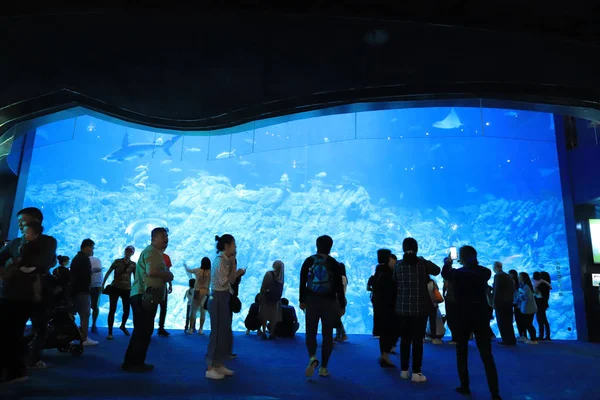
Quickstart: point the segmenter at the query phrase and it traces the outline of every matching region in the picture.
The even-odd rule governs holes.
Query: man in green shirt
[[[134,281],[131,291],[130,301],[134,318],[134,329],[125,356],[122,369],[129,372],[148,372],[153,370],[153,365],[144,363],[154,327],[154,322],[157,311],[158,305],[163,299],[157,297],[164,296],[166,283],[173,281],[173,274],[167,270],[162,254],[168,245],[168,228],[155,228],[151,234],[151,244],[143,250],[137,262]],[[144,296],[153,301],[144,301]],[[154,297],[149,293],[155,293]]]

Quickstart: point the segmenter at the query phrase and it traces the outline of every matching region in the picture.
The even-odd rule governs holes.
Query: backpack
[[[313,293],[320,295],[327,295],[332,293],[332,278],[330,268],[327,264],[328,262],[328,258],[323,258],[316,256],[312,256],[313,260],[313,265],[309,268],[307,283],[307,288]]]
[[[275,278],[274,272],[270,272],[273,276],[272,280],[266,292],[265,297],[268,303],[275,303],[279,302],[282,296],[283,292],[283,283],[278,282]]]

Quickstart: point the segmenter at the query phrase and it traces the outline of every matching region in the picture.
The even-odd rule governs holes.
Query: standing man
[[[164,297],[164,301],[160,303],[160,308],[159,325],[158,336],[169,337],[170,333],[164,329],[167,312],[168,300],[168,295],[172,293],[172,282],[168,282],[165,295]],[[163,257],[167,271],[170,271],[172,264],[170,257],[165,253],[163,253]]]
[[[493,265],[493,269],[495,273],[493,287],[493,306],[496,311],[496,317],[502,340],[501,345],[514,346],[517,344],[513,324],[513,308],[514,286],[514,282],[511,276],[503,271],[503,266],[501,262],[497,261]]]
[[[130,301],[133,313],[134,323],[134,329],[125,356],[122,369],[126,371],[139,373],[152,371],[155,367],[145,363],[146,357],[154,327],[154,322],[158,306],[164,299],[167,284],[173,281],[173,274],[168,271],[162,254],[168,245],[168,230],[164,228],[155,228],[151,234],[151,244],[143,250],[138,260],[136,267],[134,281],[131,291]]]
[[[456,317],[455,326],[457,331],[455,335],[457,342],[456,348],[458,373],[461,385],[455,391],[464,395],[471,395],[468,365],[468,343],[471,332],[475,334],[476,345],[483,363],[492,400],[501,400],[499,393],[498,374],[492,352],[490,327],[489,322],[489,306],[487,298],[488,281],[491,277],[491,270],[479,265],[476,250],[470,246],[462,246],[459,251],[459,262],[463,267],[455,270],[452,266],[453,262],[450,256],[446,257],[441,276],[453,284],[456,307]]]
[[[338,262],[330,255],[334,240],[329,236],[320,236],[316,241],[317,253],[307,258],[304,262],[301,269],[299,294],[300,300],[300,308],[306,312],[306,344],[309,355],[309,363],[305,371],[307,377],[312,376],[319,365],[319,361],[317,357],[317,333],[320,320],[322,325],[322,357],[319,375],[326,378],[329,374],[327,367],[329,359],[333,349],[333,328],[339,318],[345,314],[346,300],[340,267]]]
[[[80,319],[80,330],[82,337],[84,346],[94,346],[99,343],[93,340],[88,337],[89,321],[90,317],[91,301],[92,266],[90,258],[94,255],[95,242],[88,238],[83,240],[80,251],[73,259],[71,263],[71,292],[76,311],[79,315]]]
[[[20,248],[23,243],[23,238],[19,237],[6,244],[0,251],[0,276],[4,277],[0,298],[0,382],[19,382],[29,379],[24,362],[25,355],[21,345],[23,338],[26,322],[31,318],[36,319],[36,315],[47,315],[47,304],[34,301],[34,294],[33,279],[28,279],[17,270],[13,260],[19,256]],[[52,236],[42,235],[38,238],[40,245],[40,250],[34,263],[36,268],[34,272],[41,281],[48,273],[49,269],[56,264],[56,252],[57,242]],[[39,209],[32,207],[21,209],[17,214],[18,224],[22,234],[26,224],[36,222],[41,224],[43,220],[43,214]],[[36,323],[34,329],[36,336],[35,348],[43,348],[47,325],[40,321]]]
[[[92,327],[91,329],[92,333],[99,333],[96,325],[99,314],[99,301],[101,293],[102,293],[103,275],[102,271],[101,260],[93,256],[90,259],[92,268],[91,269],[92,274],[91,279],[91,283],[90,294],[91,298],[92,320]]]

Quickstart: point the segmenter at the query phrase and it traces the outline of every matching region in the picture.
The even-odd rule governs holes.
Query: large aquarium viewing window
[[[162,132],[137,129],[86,114],[37,128],[24,204],[44,210],[46,232],[58,239],[58,253],[74,257],[82,240],[89,237],[96,242],[95,252],[106,272],[129,244],[137,249],[134,260],[149,242],[151,228],[165,225],[171,231],[167,252],[173,261],[174,283],[168,304],[167,327],[183,329],[187,302],[183,299],[190,278],[182,266],[199,267],[202,257],[215,258],[215,234],[232,233],[238,242],[238,265],[249,269],[240,286],[242,312],[234,315],[234,330],[244,330],[244,318],[274,260],[280,259],[286,264],[284,295],[298,311],[300,332],[304,332],[304,316],[298,308],[299,276],[302,261],[315,252],[315,238],[326,233],[334,238],[333,256],[346,265],[348,306],[344,321],[348,334],[370,334],[372,330],[372,307],[366,286],[377,262],[376,249],[389,248],[401,257],[401,242],[407,235],[418,239],[421,255],[441,265],[451,246],[474,245],[481,264],[490,268],[495,260],[503,261],[505,270],[548,271],[553,286],[548,313],[554,339],[576,339],[573,303],[553,118],[553,114],[503,109],[437,107],[358,112],[292,120],[273,124],[249,124],[232,134]],[[106,326],[108,296],[101,297],[99,326]],[[115,324],[120,322],[120,302]]]

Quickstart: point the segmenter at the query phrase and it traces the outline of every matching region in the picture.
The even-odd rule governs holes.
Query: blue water
[[[403,238],[413,235],[419,242],[421,255],[441,264],[450,246],[475,245],[485,266],[500,259],[508,269],[530,272],[548,270],[554,285],[549,314],[555,338],[576,339],[575,325],[553,119],[550,114],[511,110],[445,107],[361,112],[299,120],[225,136],[176,136],[132,129],[84,115],[38,128],[24,205],[43,208],[47,232],[58,239],[59,253],[74,256],[83,238],[90,237],[96,242],[96,253],[106,270],[130,243],[140,251],[148,242],[151,228],[165,225],[171,229],[168,252],[175,264],[174,292],[169,299],[168,327],[182,328],[185,320],[184,292],[189,278],[181,264],[198,266],[203,256],[214,257],[214,234],[231,233],[237,238],[239,266],[249,268],[240,288],[243,311],[234,317],[234,328],[242,331],[245,314],[260,286],[264,274],[276,258],[286,263],[284,296],[297,307],[299,271],[303,259],[315,251],[315,237],[326,233],[334,237],[334,256],[347,265],[349,306],[344,320],[349,333],[371,333],[372,311],[365,285],[376,263],[376,249],[387,246],[399,255]],[[104,325],[109,303],[103,295],[100,322]],[[175,141],[168,155],[163,146],[170,139]],[[125,135],[130,146],[109,156],[122,147]]]

